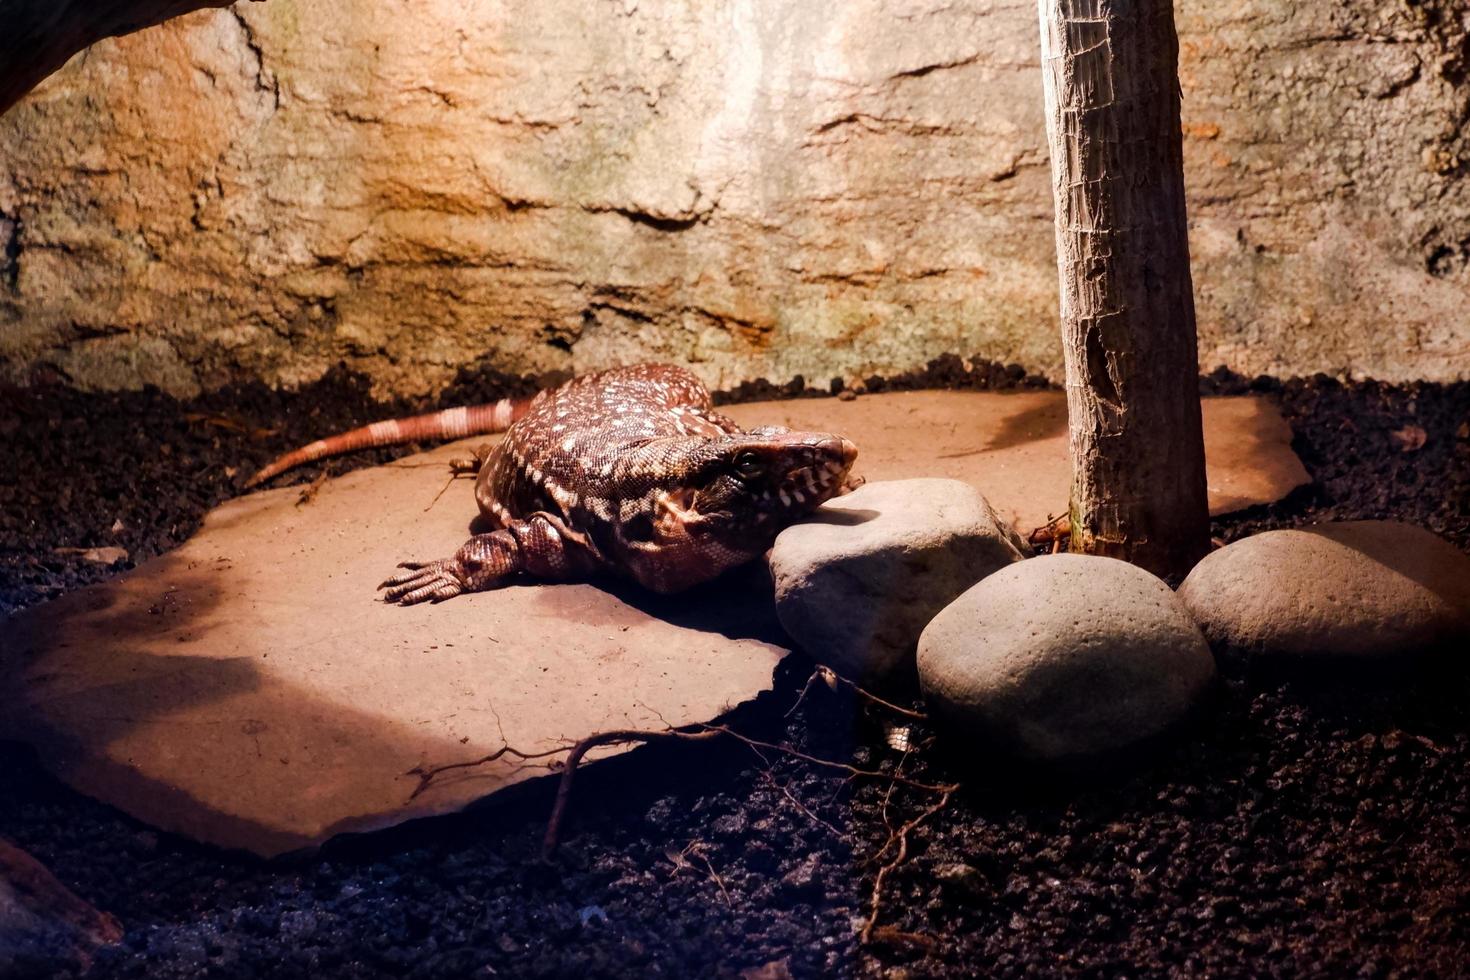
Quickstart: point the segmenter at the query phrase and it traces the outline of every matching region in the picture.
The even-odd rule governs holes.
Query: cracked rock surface
[[[150,383],[179,396],[251,379],[296,386],[342,362],[370,376],[378,396],[425,394],[477,359],[512,374],[589,369],[644,357],[692,362],[716,388],[754,377],[856,378],[914,368],[945,351],[1010,363],[1060,379],[1051,193],[1046,173],[1035,5],[1024,0],[863,0],[832,6],[789,0],[722,0],[693,4],[425,0],[412,11],[362,0],[327,5],[277,0],[196,14],[91,48],[0,120],[0,378],[63,378],[84,389],[136,389]],[[1391,380],[1465,378],[1470,292],[1470,200],[1466,31],[1459,0],[1288,5],[1277,0],[1202,0],[1179,10],[1186,163],[1202,366],[1281,375],[1339,371]]]

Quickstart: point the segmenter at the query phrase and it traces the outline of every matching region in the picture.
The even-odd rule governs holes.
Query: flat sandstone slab
[[[409,768],[477,758],[509,743],[526,752],[548,749],[600,730],[704,721],[768,688],[785,643],[775,622],[769,583],[758,568],[672,599],[589,585],[517,586],[432,606],[390,607],[376,599],[375,586],[402,558],[443,558],[463,542],[475,512],[469,480],[455,482],[436,504],[449,457],[466,455],[462,444],[329,481],[302,507],[299,487],[253,494],[218,507],[187,544],[109,582],[82,589],[0,624],[0,736],[35,744],[45,764],[70,784],[150,823],[212,843],[270,855],[311,847],[332,836],[456,809],[544,770],[503,762],[445,776],[415,800]],[[1065,411],[1060,393],[1007,394],[919,392],[732,407],[738,419],[843,432],[860,444],[859,470],[870,480],[937,474],[970,481],[1024,531],[1067,506]],[[1274,499],[1306,479],[1279,415],[1257,399],[1220,399],[1205,402],[1212,502],[1219,511]]]
[[[853,440],[861,451],[855,470],[870,481],[940,476],[965,481],[979,489],[996,509],[1022,536],[1068,510],[1070,481],[1065,394],[1057,391],[1007,393],[921,391],[862,396],[850,401],[830,399],[753,403],[728,407],[725,412],[744,425],[783,424],[793,428],[837,432]],[[1215,515],[1277,500],[1311,479],[1291,448],[1291,430],[1270,401],[1250,396],[1202,399],[1210,511]]]
[[[462,543],[475,510],[470,480],[458,480],[427,512],[460,445],[328,481],[310,503],[298,507],[299,487],[251,494],[215,509],[187,544],[126,574],[23,612],[0,628],[0,736],[34,744],[46,765],[68,783],[154,825],[205,841],[269,856],[313,846],[340,832],[368,830],[450,810],[547,770],[505,762],[447,774],[414,800],[412,767],[478,758],[507,742],[530,753],[606,729],[704,722],[770,688],[774,665],[784,654],[769,592],[734,590],[762,576],[715,583],[678,604],[626,592],[626,600],[592,585],[520,586],[407,609],[379,602],[375,587],[401,559],[445,557]]]

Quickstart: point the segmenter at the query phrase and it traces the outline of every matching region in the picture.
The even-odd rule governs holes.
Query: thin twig
[[[462,473],[451,469],[451,474],[444,485],[425,508],[423,512],[427,513],[439,500],[453,483],[462,477]]]
[[[431,767],[416,767],[408,772],[420,778],[409,799],[417,798],[440,774],[453,770],[474,768],[509,757],[527,763],[566,753],[561,765],[561,775],[543,839],[543,858],[555,850],[569,804],[576,773],[586,754],[594,748],[611,745],[663,741],[702,741],[724,736],[733,738],[751,748],[766,765],[769,779],[769,763],[760,750],[768,750],[818,766],[848,774],[844,784],[855,777],[889,780],[888,796],[892,794],[894,785],[902,785],[923,791],[941,794],[947,799],[956,787],[952,784],[929,783],[902,775],[902,762],[895,772],[886,773],[812,755],[785,744],[769,742],[742,734],[725,725],[706,724],[681,728],[669,726],[662,729],[620,729],[595,733],[575,743],[537,752],[525,752],[510,745],[501,733],[502,747],[477,759]],[[843,684],[874,703],[904,716],[924,721],[926,716],[873,695],[822,666],[809,679],[802,695],[818,677],[830,685]],[[775,784],[798,809],[839,836],[846,836],[799,801],[783,786]]]
[[[827,667],[819,667],[817,672],[824,675],[824,679],[828,681],[829,685],[836,684],[844,686],[870,702],[902,716],[921,721],[928,721],[928,715],[922,712],[900,706],[875,695],[863,688],[853,681],[844,677]]]
[[[779,790],[787,800],[810,820],[828,831],[840,840],[851,840],[850,836],[822,817],[799,800],[790,790],[788,785],[777,781],[768,768],[763,775],[769,784]]]
[[[679,852],[666,851],[666,854],[675,865],[672,875],[685,868],[693,869],[693,865],[687,858],[692,854],[704,863],[707,877],[714,882],[720,891],[727,908],[732,906],[731,898],[722,878],[715,870],[712,863],[706,853],[706,845],[701,841],[694,839]]]
[[[921,721],[928,721],[928,716],[922,712],[900,706],[874,695],[853,681],[838,674],[827,666],[818,666],[808,678],[797,698],[783,717],[788,719],[805,700],[818,679],[825,682],[829,688],[835,691],[839,685],[849,689],[869,702],[906,717]]]
[[[701,847],[693,853],[703,861],[709,876],[719,888],[727,908],[733,907],[731,898],[722,878],[715,870],[712,863]]]
[[[798,696],[783,717],[783,719],[789,719],[797,710],[805,700],[814,684],[823,677],[824,668],[819,667],[811,673],[802,688]],[[831,674],[830,669],[826,673]],[[830,680],[828,686],[832,686]]]
[[[314,478],[311,483],[302,488],[296,502],[296,506],[302,506],[312,502],[328,478],[328,474],[324,470]]]
[[[665,740],[704,740],[723,735],[731,737],[751,747],[767,749],[820,766],[867,778],[889,779],[914,788],[931,792],[946,793],[953,790],[952,784],[931,784],[899,775],[861,769],[853,765],[820,758],[784,745],[764,741],[741,734],[723,725],[705,725],[694,731],[679,729],[647,730],[617,730],[595,734],[577,743],[568,753],[543,841],[542,856],[549,856],[556,848],[571,793],[575,774],[585,754],[593,748],[604,745]]]
[[[570,798],[573,782],[578,766],[587,752],[598,746],[634,742],[647,742],[663,740],[706,740],[721,733],[717,730],[691,732],[674,729],[654,731],[628,729],[597,733],[578,742],[567,755],[551,813],[543,839],[542,855],[547,858],[557,847],[560,829]]]
[[[827,800],[827,805],[834,805],[841,794],[851,785],[856,777],[849,775],[842,779]]]
[[[843,787],[858,777],[888,780],[880,812],[890,835],[869,860],[875,862],[893,850],[893,856],[878,868],[871,895],[869,914],[859,935],[864,946],[873,943],[875,934],[898,937],[915,943],[923,938],[877,927],[887,877],[908,858],[910,833],[948,804],[960,785],[953,783],[929,783],[906,776],[902,772],[911,752],[907,749],[892,773],[863,769],[852,764],[817,757],[785,744],[774,743],[744,735],[724,725],[701,725],[691,729],[667,727],[659,730],[620,729],[593,734],[574,744],[532,753],[524,752],[506,743],[492,753],[470,761],[409,770],[421,780],[409,798],[417,797],[436,777],[444,772],[481,766],[511,756],[525,763],[566,752],[555,797],[543,838],[542,858],[548,858],[557,846],[569,804],[577,770],[588,752],[601,746],[638,742],[671,741],[704,741],[727,735],[748,746],[765,766],[764,775],[800,812],[844,841],[851,838],[799,800],[786,785],[776,781],[763,749],[847,774]],[[896,787],[900,785],[940,795],[937,801],[894,831],[889,816],[889,805]],[[727,905],[731,905],[730,893],[696,840],[678,856],[687,863],[688,853],[700,857]],[[872,696],[871,701],[911,717],[917,714]],[[822,668],[813,675],[829,682],[844,680]],[[853,684],[852,689],[867,694]]]
[[[1070,535],[1070,512],[1065,512],[1049,518],[1046,524],[1032,530],[1027,536],[1027,543],[1033,546],[1044,543],[1049,542],[1055,547],[1058,542]]]
[[[889,816],[889,807],[894,790],[898,784],[896,781],[890,781],[885,791],[880,810],[881,815],[886,829],[892,834],[893,828]],[[895,776],[900,776],[909,756],[909,750],[906,749],[896,766],[894,772]],[[872,859],[876,860],[878,855]]]
[[[877,853],[883,853],[897,840],[897,850],[892,860],[881,866],[876,875],[870,901],[870,913],[860,933],[860,942],[865,945],[871,944],[881,907],[884,882],[889,873],[903,863],[908,854],[908,834],[947,805],[958,786],[951,785],[943,790],[939,800],[914,818],[905,823]]]
[[[723,725],[703,725],[704,730],[726,734],[746,744],[779,752],[785,755],[827,768],[849,773],[855,776],[877,779],[891,779],[910,787],[930,792],[943,792],[953,784],[934,784],[875,770],[866,770],[849,764],[821,758],[800,751],[788,745],[767,742],[749,737],[734,731]]]
[[[459,769],[474,768],[494,762],[507,756],[512,756],[525,762],[548,757],[568,751],[569,747],[565,745],[539,752],[527,753],[505,743],[500,749],[477,759],[431,767],[418,766],[407,771],[406,775],[417,775],[420,781],[410,795],[409,800],[414,799],[427,789],[432,780],[446,772]]]

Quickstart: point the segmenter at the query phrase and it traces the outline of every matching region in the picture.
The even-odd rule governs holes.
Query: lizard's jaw
[[[764,492],[764,500],[780,513],[793,517],[806,513],[837,494],[843,487],[857,455],[857,446],[849,440],[834,436],[808,436],[801,445],[801,463],[786,472],[776,488]]]
[[[663,592],[686,588],[761,555],[785,527],[802,518],[843,489],[858,451],[851,441],[830,434],[781,434],[758,445],[769,464],[760,487],[726,476],[699,492],[666,491],[658,497],[656,514],[645,540],[623,541],[625,568],[630,575],[647,587]],[[742,451],[755,451],[748,442]]]

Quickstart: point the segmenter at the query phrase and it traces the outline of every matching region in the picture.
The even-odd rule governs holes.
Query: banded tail
[[[531,400],[503,399],[497,402],[474,406],[463,406],[401,419],[381,421],[311,443],[279,457],[248,479],[244,487],[250,488],[301,464],[365,448],[373,448],[419,441],[450,440],[475,435],[504,432],[515,421],[524,415]]]

